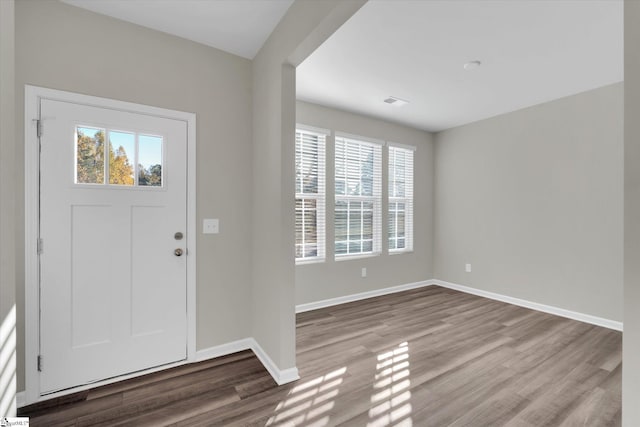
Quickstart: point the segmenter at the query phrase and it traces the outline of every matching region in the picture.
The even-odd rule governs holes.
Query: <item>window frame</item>
[[[318,153],[317,174],[317,193],[297,192],[298,182],[301,178],[296,167],[294,179],[295,185],[295,200],[296,236],[294,244],[294,256],[296,265],[325,262],[326,258],[326,146],[327,140],[331,132],[328,130],[301,124],[296,124],[294,147],[296,162],[298,161],[298,134],[304,134],[311,135],[318,138],[318,145],[317,149]],[[315,200],[316,222],[316,256],[304,256],[304,231],[302,234],[302,240],[303,256],[300,257],[296,256],[298,246],[297,227],[298,208],[297,206],[298,200]],[[304,189],[301,183],[300,189]],[[304,220],[304,213],[302,217]]]
[[[382,149],[385,141],[340,132],[336,132],[334,140],[334,219],[333,223],[334,229],[334,257],[336,261],[377,256],[382,253],[382,162]],[[344,180],[345,184],[345,194],[348,186],[349,177],[347,171],[347,144],[358,144],[358,151],[361,152],[363,146],[373,148],[372,196],[360,195],[339,194],[336,190],[337,182]],[[362,203],[360,210],[360,239],[350,239],[349,229],[351,221],[349,214],[351,212],[350,205],[354,203]],[[362,251],[363,242],[370,240],[364,238],[364,203],[371,203],[372,223],[371,251]],[[338,229],[337,225],[338,207],[340,202],[346,203],[347,216],[345,220],[346,224],[346,240],[338,240]],[[349,252],[351,241],[359,241],[361,250],[357,252]],[[345,243],[347,247],[347,253],[338,253],[337,246]],[[338,176],[338,161],[343,161],[344,175]],[[338,145],[345,143],[344,151],[345,155],[339,158]]]
[[[83,122],[77,122],[74,126],[74,148],[73,152],[74,158],[73,162],[74,166],[73,172],[72,183],[73,187],[82,188],[137,191],[167,191],[167,173],[165,165],[166,139],[164,135],[141,131],[134,129],[123,129],[108,127],[98,124],[87,124]],[[80,129],[89,129],[103,131],[104,137],[102,152],[102,171],[103,177],[102,182],[79,182],[78,178],[79,170],[78,155],[79,157],[79,141]],[[127,159],[132,161],[133,175],[133,183],[127,184],[111,183],[110,153],[117,151],[111,140],[111,133],[124,134],[129,134],[133,136],[133,153],[127,155]],[[145,185],[139,183],[140,163],[140,137],[145,138],[160,138],[160,165],[161,169],[160,181],[160,185]]]
[[[409,253],[413,251],[414,235],[413,237],[414,219],[413,210],[414,206],[415,158],[416,147],[397,143],[387,142],[388,167],[387,184],[388,192],[387,213],[388,217],[387,232],[387,247],[390,255],[395,254]],[[399,196],[395,194],[396,173],[397,163],[395,156],[395,150],[403,152],[411,158],[407,161],[405,156],[404,165],[404,196]],[[392,231],[392,204],[399,204],[404,203],[404,247],[400,248],[397,247],[398,237],[399,231],[397,219],[397,215],[398,209],[394,210],[396,213],[396,219],[395,226]],[[391,247],[392,240],[396,242],[395,247]]]

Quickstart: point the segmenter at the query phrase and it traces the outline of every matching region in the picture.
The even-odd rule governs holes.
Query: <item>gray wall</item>
[[[353,292],[336,287],[326,294],[318,292],[313,269],[293,268],[293,133],[295,103],[293,65],[297,65],[365,2],[355,1],[296,2],[253,62],[223,52],[52,1],[18,1],[16,5],[16,139],[2,126],[0,233],[15,230],[16,242],[3,237],[0,242],[3,266],[0,285],[1,309],[13,299],[12,270],[3,268],[6,262],[15,265],[19,316],[18,362],[23,356],[23,189],[23,84],[32,84],[197,113],[198,119],[197,218],[221,218],[221,235],[198,237],[198,317],[197,348],[202,349],[254,334],[280,368],[293,367],[295,335],[293,316],[295,280],[315,288],[297,302],[307,302]],[[616,85],[448,131],[438,135],[435,153],[436,194],[433,208],[425,196],[426,221],[415,224],[436,231],[434,269],[430,267],[431,249],[427,240],[420,266],[395,283],[359,279],[360,262],[343,262],[332,274],[356,275],[354,293],[427,278],[432,270],[437,278],[621,321],[622,171],[622,85]],[[632,407],[640,394],[638,365],[625,363],[625,425],[637,425],[640,415]],[[637,314],[626,310],[625,361],[640,350]],[[627,261],[627,303],[640,300],[635,272]],[[3,40],[1,85],[12,80],[4,73],[12,67]],[[371,134],[362,130],[367,120],[352,118],[343,121],[354,133]],[[381,124],[379,138],[400,141],[398,135],[385,136],[395,125]],[[12,33],[3,17],[8,0],[2,0],[2,39]],[[402,264],[414,255],[397,255],[388,260],[402,270]],[[627,24],[627,60],[631,56],[629,40],[639,38]],[[636,186],[627,188],[627,201],[637,197]],[[8,120],[14,112],[2,109],[0,120]],[[465,262],[473,263],[473,273],[462,273]],[[628,183],[640,178],[628,168]],[[24,367],[19,367],[19,390],[23,383]],[[372,278],[379,272],[371,264],[368,275]],[[435,225],[432,229],[429,209],[434,209]],[[262,213],[253,208],[268,200]],[[16,196],[16,212],[7,201]],[[252,168],[240,168],[252,157]],[[428,181],[429,171],[416,169]],[[640,17],[638,7],[633,5],[636,22]],[[82,62],[88,52],[96,57]],[[9,254],[16,254],[15,264]]]
[[[335,261],[333,244],[334,232],[332,225],[333,211],[333,158],[334,154],[333,137],[327,139],[327,256],[325,262],[300,265],[296,266],[296,304],[307,303],[394,286],[427,280],[433,278],[432,261],[433,237],[433,191],[434,159],[432,135],[427,132],[373,118],[299,101],[297,101],[296,121],[301,124],[415,146],[414,168],[415,172],[414,187],[414,250],[410,253],[389,255],[387,247],[383,246],[383,252],[380,256],[348,260]],[[388,159],[383,149],[383,176],[387,175]],[[360,277],[362,267],[367,267],[367,278]],[[387,224],[387,213],[384,208],[382,224]],[[387,197],[387,187],[383,184],[383,202]]]
[[[277,367],[283,370],[295,367],[295,316],[294,312],[295,278],[294,259],[295,211],[294,198],[295,94],[295,67],[321,44],[361,7],[366,0],[326,0],[322,1],[297,1],[290,8],[253,61],[253,86],[254,90],[253,119],[254,142],[253,147],[253,180],[254,184],[253,201],[253,325],[254,337],[271,356]]]
[[[15,397],[16,384],[15,375],[16,370],[15,307],[15,231],[14,227],[15,215],[14,197],[15,193],[14,173],[15,155],[15,124],[14,51],[14,0],[1,0],[0,5],[0,332],[0,355],[13,355],[7,359],[2,356],[1,360],[8,360],[0,366],[0,384],[7,384],[0,391],[0,416],[10,416],[15,415],[16,406]]]
[[[299,1],[292,6],[253,61],[248,60],[208,47],[53,1],[41,0],[19,0],[16,5],[16,138],[3,153],[15,150],[15,156],[2,160],[3,169],[17,181],[10,191],[16,194],[16,216],[3,202],[2,217],[8,220],[7,229],[16,231],[16,242],[2,241],[2,250],[17,254],[15,262],[3,254],[2,261],[15,265],[18,314],[18,389],[24,388],[24,312],[24,226],[23,137],[24,85],[29,84],[197,113],[197,230],[204,217],[220,218],[221,234],[213,236],[197,235],[197,349],[203,349],[249,336],[256,337],[278,368],[287,368],[295,366],[294,273],[293,248],[293,131],[295,124],[295,67],[353,14],[366,0],[328,0],[321,2]],[[259,214],[253,214],[253,205],[266,199]],[[14,288],[10,282],[6,288],[7,295],[13,295]],[[3,23],[3,36],[14,32]]]
[[[625,206],[624,275],[624,323],[623,348],[623,427],[640,427],[640,343],[640,170],[640,28],[637,24],[640,20],[640,1],[625,1],[624,11],[625,19],[625,87],[624,91],[625,101],[624,145],[625,155],[624,200]]]
[[[445,131],[436,135],[435,258],[435,278],[484,290],[618,321],[622,321],[623,149],[623,85],[619,83]],[[465,263],[472,263],[472,273],[464,273]]]
[[[248,305],[251,300],[251,209],[252,173],[249,161],[251,157],[252,83],[250,61],[218,50],[53,1],[21,1],[16,2],[16,54],[17,128],[15,173],[18,213],[15,225],[19,236],[15,250],[17,257],[19,313],[19,389],[23,387],[24,369],[21,365],[24,348],[23,329],[23,182],[23,126],[24,84],[30,84],[197,113],[197,306],[197,348],[201,349],[251,336],[251,315]],[[206,217],[220,218],[221,233],[217,235],[201,235],[201,220]]]

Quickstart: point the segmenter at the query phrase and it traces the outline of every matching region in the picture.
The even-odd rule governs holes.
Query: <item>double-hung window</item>
[[[335,141],[335,258],[358,255],[373,255],[381,253],[381,143],[365,140],[358,137],[350,137],[337,134]]]
[[[308,261],[321,261],[325,259],[325,149],[326,133],[321,130],[305,127],[299,125],[296,131],[295,152],[295,229],[296,233],[295,240],[295,257],[297,263]]]
[[[388,230],[389,252],[392,253],[404,252],[413,250],[413,160],[415,148],[409,147],[389,145],[389,172],[388,176],[389,192]]]

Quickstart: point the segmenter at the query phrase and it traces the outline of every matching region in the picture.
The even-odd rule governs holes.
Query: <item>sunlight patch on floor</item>
[[[343,381],[343,377],[347,370],[346,366],[326,374],[294,386],[285,399],[278,404],[275,410],[275,414],[267,421],[266,426],[294,426],[301,425],[319,427],[328,425],[330,420],[327,414],[335,406],[335,399],[339,393],[339,387]]]
[[[411,403],[409,359],[409,347],[407,342],[403,342],[396,347],[377,356],[374,392],[371,398],[372,407],[368,413],[370,420],[366,427],[402,426],[407,427],[412,426],[411,411]]]
[[[15,401],[16,387],[16,323],[16,309],[14,304],[0,324],[0,416],[11,416],[15,415],[16,407]]]

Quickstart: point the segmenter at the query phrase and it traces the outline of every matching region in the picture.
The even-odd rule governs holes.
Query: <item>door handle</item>
[[[183,250],[180,248],[178,248],[174,250],[174,251],[175,256],[179,256],[178,257],[182,255],[183,254]]]

